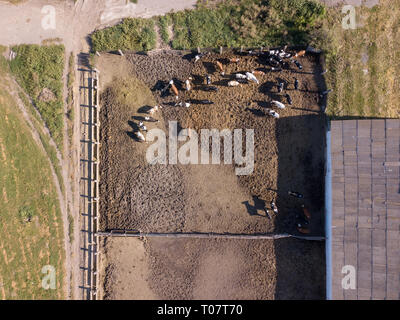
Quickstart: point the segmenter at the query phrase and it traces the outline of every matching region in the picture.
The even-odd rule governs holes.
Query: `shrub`
[[[92,51],[94,52],[121,50],[146,51],[155,48],[156,42],[156,36],[154,28],[154,22],[152,19],[132,18],[126,18],[121,24],[108,28],[96,31],[92,35]]]

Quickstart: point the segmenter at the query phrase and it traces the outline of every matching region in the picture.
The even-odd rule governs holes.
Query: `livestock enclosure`
[[[324,236],[324,158],[326,117],[324,112],[325,98],[319,94],[326,90],[319,53],[310,53],[296,59],[304,66],[301,70],[291,64],[279,72],[272,72],[261,55],[238,50],[211,51],[196,62],[191,52],[167,50],[150,52],[146,54],[126,52],[123,57],[109,52],[97,58],[96,65],[102,76],[102,89],[100,95],[101,146],[100,151],[100,214],[99,229],[106,232],[114,230],[134,230],[146,233],[190,233],[267,234],[286,233],[297,236],[302,235],[297,228],[304,204],[312,214],[308,236]],[[325,263],[323,242],[294,239],[261,240],[213,239],[151,239],[102,238],[101,242],[100,281],[101,298],[174,299],[323,299],[325,291]],[[146,124],[148,130],[159,128],[169,136],[170,121],[177,121],[179,130],[189,128],[197,133],[204,129],[254,129],[254,173],[236,177],[234,164],[185,165],[181,164],[148,164],[145,156],[150,143],[138,143],[134,134],[144,116],[143,106],[163,106],[161,110],[152,115],[159,122]],[[244,81],[237,87],[228,87],[235,74],[255,70],[260,84]],[[189,102],[190,108],[177,106],[175,95],[161,89],[172,79],[179,90],[180,101]],[[287,109],[279,110],[279,120],[267,115],[273,99],[285,103]],[[278,213],[265,214],[264,207],[269,207],[272,200],[278,206]],[[211,84],[218,91],[207,91],[205,75],[211,75]],[[192,91],[184,90],[184,81],[192,77]],[[290,196],[287,191],[296,191],[305,196],[301,199]],[[276,85],[284,82],[284,93],[279,93]],[[299,80],[299,90],[294,89],[294,77]],[[289,106],[286,94],[290,95],[294,105]],[[217,61],[224,67],[224,75],[218,68]],[[210,100],[213,104],[202,104],[202,100]]]

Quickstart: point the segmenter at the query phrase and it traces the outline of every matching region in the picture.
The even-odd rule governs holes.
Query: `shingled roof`
[[[330,190],[332,199],[327,217],[327,232],[328,236],[327,247],[331,256],[327,261],[327,279],[332,283],[327,283],[328,297],[335,299],[400,299],[400,148],[400,120],[383,120],[353,120],[331,121],[330,136],[330,151],[328,148],[328,158],[330,154]],[[342,268],[348,265],[354,266],[356,273],[356,289],[342,289],[342,283],[343,276]]]

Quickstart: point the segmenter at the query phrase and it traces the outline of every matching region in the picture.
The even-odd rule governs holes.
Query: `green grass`
[[[63,283],[65,254],[63,247],[63,232],[61,215],[58,199],[56,194],[48,161],[33,139],[29,128],[19,111],[12,97],[7,91],[6,68],[0,67],[0,235],[0,284],[0,299],[64,299]],[[40,270],[47,265],[55,266],[57,273],[57,290],[44,290],[41,286],[43,275]],[[5,58],[0,57],[0,61]]]
[[[19,45],[12,48],[17,54],[17,58],[10,62],[11,70],[24,90],[29,94],[49,129],[58,147],[62,150],[63,140],[63,81],[62,81],[64,65],[64,45],[58,45],[42,46],[34,45]],[[50,90],[54,95],[54,99],[50,101],[43,101],[39,98],[41,91],[46,88]]]
[[[285,44],[306,44],[309,39],[309,35],[317,26],[325,14],[325,7],[314,0],[271,0],[267,2],[262,0],[249,0],[223,2],[210,8],[204,5],[199,4],[196,9],[173,13],[152,19],[125,19],[122,24],[112,27],[97,31],[92,36],[92,51],[132,50],[138,51],[155,49],[156,43],[156,35],[154,31],[154,22],[158,23],[162,40],[166,42],[170,41],[167,30],[168,25],[173,24],[173,35],[171,44],[173,49],[215,48],[219,46],[231,47],[246,46],[271,46]]]
[[[155,27],[154,20],[151,19],[133,18],[126,19],[120,24],[116,26],[96,31],[92,35],[92,48],[93,52],[100,51],[115,51],[120,49],[122,50],[145,51],[155,48],[156,42],[156,36],[154,28]]]

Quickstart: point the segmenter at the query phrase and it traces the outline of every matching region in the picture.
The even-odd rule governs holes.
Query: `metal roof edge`
[[[325,219],[325,231],[326,239],[325,243],[326,253],[326,300],[332,300],[332,226],[332,185],[331,172],[332,168],[331,159],[331,130],[329,122],[326,137],[326,165],[325,188],[325,210],[326,214]]]

